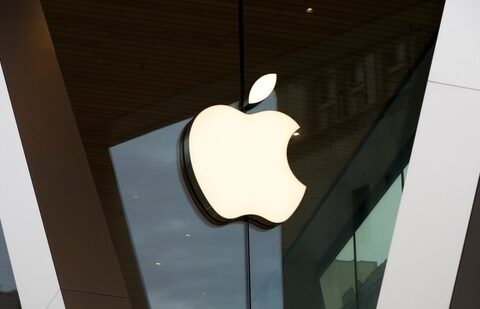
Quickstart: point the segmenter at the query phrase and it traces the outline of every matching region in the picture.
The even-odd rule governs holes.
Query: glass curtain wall
[[[364,220],[331,263],[327,267],[319,277],[319,282],[324,300],[325,308],[376,308],[383,275],[387,260],[394,227],[403,189],[405,173],[401,171],[400,173]]]
[[[283,255],[284,271],[284,286],[285,302],[292,305],[299,304],[307,308],[375,308],[392,235],[404,179],[402,170],[405,166],[410,154],[412,142],[418,118],[420,105],[414,102],[421,102],[433,51],[430,47],[412,72],[362,143],[325,197],[320,206],[309,219],[293,244]],[[295,285],[299,280],[304,282],[303,290]],[[312,281],[308,282],[303,281],[306,276],[312,276]],[[327,238],[322,236],[333,232]]]
[[[291,140],[288,151],[290,164],[295,174],[307,187],[306,195],[295,214],[276,231],[259,231],[253,226],[250,235],[251,253],[252,304],[254,308],[279,308],[273,296],[267,292],[275,275],[274,270],[269,277],[261,271],[266,269],[256,256],[266,254],[260,249],[271,243],[268,236],[281,238],[282,266],[282,308],[360,308],[368,303],[376,305],[378,292],[356,289],[367,279],[376,266],[368,260],[355,260],[359,256],[369,256],[389,244],[396,212],[390,208],[389,219],[390,234],[385,234],[385,243],[379,244],[374,236],[381,231],[370,232],[377,227],[366,224],[359,230],[359,226],[387,190],[387,179],[391,180],[392,167],[401,155],[405,157],[414,134],[431,60],[431,53],[443,5],[443,1],[334,1],[306,2],[303,7],[291,1],[254,1],[244,0],[244,64],[247,89],[256,78],[266,72],[276,72],[278,76],[276,91],[278,110],[292,116],[300,125],[299,135]],[[342,291],[340,300],[330,301],[340,293],[334,286],[319,283],[323,273],[333,271],[342,286],[353,288]],[[341,251],[345,261],[327,270],[331,262]],[[347,241],[355,235],[358,230],[358,243]],[[383,271],[381,266],[377,271],[380,286]]]
[[[376,302],[401,190],[397,178],[407,161],[418,118],[431,60],[431,53],[444,4],[443,0],[414,1],[338,0],[296,2],[283,0],[90,1],[80,0],[41,0],[94,179],[132,303],[134,308],[242,308],[269,309],[292,308],[371,308]],[[243,220],[221,226],[211,224],[198,209],[187,189],[180,168],[179,139],[188,121],[207,107],[219,104],[235,106],[244,99],[254,81],[266,73],[277,73],[278,79],[274,93],[249,113],[265,110],[278,110],[292,117],[300,124],[299,135],[292,137],[288,150],[289,163],[296,176],[307,185],[306,194],[300,206],[287,222],[272,229],[260,229]]]

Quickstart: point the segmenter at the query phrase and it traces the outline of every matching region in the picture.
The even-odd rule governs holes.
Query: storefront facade
[[[0,118],[0,139],[5,146],[0,153],[0,215],[3,231],[0,244],[0,304],[5,301],[5,308],[241,308],[265,309],[290,308],[462,308],[462,302],[476,300],[467,289],[474,264],[475,232],[475,196],[480,169],[478,78],[476,52],[480,50],[474,32],[480,6],[470,0],[332,1],[291,3],[286,1],[92,1],[24,0],[12,2],[0,0],[0,59],[2,68]],[[184,170],[182,139],[189,122],[205,109],[218,105],[229,106],[253,118],[263,111],[278,111],[294,120],[299,126],[288,142],[288,164],[293,174],[306,188],[294,213],[279,224],[267,224],[249,215],[222,222],[205,212]],[[245,176],[245,183],[236,184],[232,192],[269,201],[289,190],[268,191],[278,179],[266,177],[264,194],[256,180],[265,161]],[[276,74],[276,84],[265,98],[247,108],[249,92],[257,79],[267,74]],[[227,185],[235,180],[244,158],[263,160],[257,148],[252,148],[225,166],[233,170],[221,179]]]

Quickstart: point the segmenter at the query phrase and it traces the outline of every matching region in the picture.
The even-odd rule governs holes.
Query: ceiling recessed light
[[[298,136],[301,134],[299,132],[295,132],[294,134],[293,132],[293,136]]]
[[[137,195],[133,195],[134,200],[135,199],[138,199],[140,197]]]
[[[312,13],[313,12],[313,8],[310,7],[306,9],[306,13]]]
[[[156,267],[157,266],[161,266],[163,264],[160,262],[155,262]]]
[[[205,292],[200,293],[205,296],[206,295],[208,294]]]
[[[191,235],[187,233],[186,235],[185,233],[185,237],[190,237]]]

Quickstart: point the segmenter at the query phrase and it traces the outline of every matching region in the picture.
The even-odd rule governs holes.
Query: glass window
[[[402,175],[399,175],[383,195],[340,252],[321,275],[320,282],[325,308],[330,309],[358,308],[365,309],[376,308],[381,285],[399,206],[402,193]]]
[[[355,256],[353,238],[350,239],[345,246],[324,272],[320,278],[320,286],[322,293],[324,305],[324,308],[334,309],[355,308],[356,301],[355,266]]]
[[[283,281],[281,245],[281,227],[276,227],[270,230],[261,230],[251,225],[250,230],[250,258],[251,264],[250,269],[252,297],[252,309],[283,309]]]
[[[359,308],[376,308],[376,306],[390,246],[401,197],[402,193],[402,187],[401,176],[399,176],[388,189],[363,222],[355,232],[356,250],[356,265]]]
[[[121,197],[135,251],[138,264],[151,308],[219,308],[225,308],[225,303],[232,309],[246,308],[246,277],[244,223],[235,223],[220,227],[212,225],[206,221],[193,204],[185,188],[177,160],[179,138],[188,120],[174,124],[112,147],[110,151]]]
[[[374,208],[356,231],[357,253],[357,261],[374,261],[379,265],[386,261],[388,254],[398,209],[400,202],[402,191],[401,177],[399,176],[388,189]]]
[[[409,167],[407,163],[407,166],[404,168],[403,173],[403,177],[405,181],[408,171],[408,167]]]

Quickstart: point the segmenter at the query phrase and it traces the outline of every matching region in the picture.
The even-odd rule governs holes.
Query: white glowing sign
[[[290,169],[287,157],[287,149],[290,138],[300,127],[291,117],[277,111],[265,111],[252,114],[246,114],[232,107],[224,105],[216,105],[203,110],[192,122],[186,132],[183,146],[185,170],[195,195],[203,208],[214,221],[224,222],[245,216],[251,216],[263,225],[277,224],[285,221],[292,215],[303,198],[306,188],[295,176]],[[266,98],[273,89],[276,81],[276,74],[268,74],[257,81],[252,88],[249,98],[249,103],[256,103]]]

